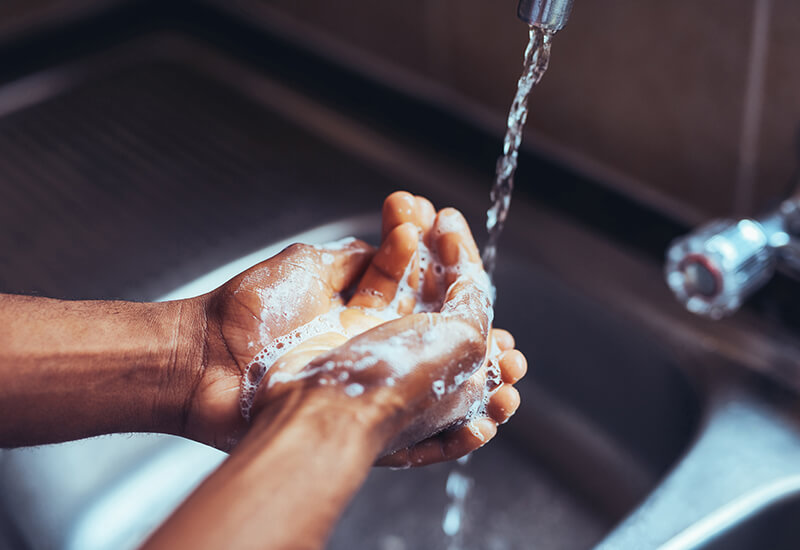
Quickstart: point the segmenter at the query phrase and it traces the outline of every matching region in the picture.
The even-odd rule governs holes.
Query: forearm
[[[7,447],[62,441],[112,432],[145,431],[175,432],[179,430],[186,395],[181,389],[189,384],[186,365],[202,357],[202,351],[184,342],[195,329],[187,311],[188,302],[142,303],[114,301],[68,301],[0,294],[0,395],[0,446]]]
[[[366,411],[325,406],[326,399],[312,399],[303,404],[276,403],[271,408],[281,410],[276,416],[266,412],[259,415],[248,433],[226,462],[208,478],[152,537],[144,548],[150,550],[189,547],[197,549],[317,549],[323,547],[342,511],[361,485],[383,444],[375,417]]]

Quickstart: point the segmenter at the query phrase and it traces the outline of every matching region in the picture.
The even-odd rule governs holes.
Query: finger
[[[274,339],[326,312],[340,301],[337,293],[354,284],[366,268],[373,254],[373,248],[362,241],[352,239],[326,247],[297,243],[289,246],[276,255],[239,274],[214,292],[232,298],[258,321],[263,329],[259,338],[252,338],[249,334],[241,333],[242,342],[236,342],[236,346],[256,352]]]
[[[403,282],[403,277],[408,274],[407,282],[410,287],[416,289],[419,281],[418,269],[413,266],[409,269],[409,264],[417,261],[418,228],[411,222],[396,226],[383,242],[381,246],[360,282],[357,290],[348,305],[352,307],[362,307],[383,309],[391,304]],[[401,305],[403,310],[413,309],[413,302]],[[413,300],[413,295],[408,298]],[[409,311],[400,311],[404,313]]]
[[[495,342],[501,351],[513,349],[515,345],[515,341],[513,335],[509,332],[502,329],[492,328],[492,336]]]
[[[436,211],[432,203],[427,198],[420,196],[416,196],[418,216],[418,221],[417,225],[422,229],[423,240],[426,246],[430,246],[429,237],[436,215]]]
[[[499,358],[499,364],[501,372],[501,376],[504,383],[509,384],[514,384],[524,377],[527,371],[527,361],[524,355],[519,350],[513,349],[502,353]]]
[[[460,212],[452,208],[444,208],[437,214],[432,231],[434,248],[445,268],[453,267],[463,263],[480,264],[480,255],[477,247],[466,220]],[[451,284],[458,274],[451,270],[448,274],[447,284]]]
[[[309,363],[317,357],[330,350],[344,343],[347,338],[343,335],[333,332],[327,332],[310,338],[304,341],[276,360],[270,368],[268,372],[281,372],[287,374],[295,374],[299,372]]]
[[[383,219],[382,238],[386,237],[394,228],[404,223],[414,223],[418,228],[423,243],[427,248],[431,247],[430,236],[431,230],[436,214],[435,209],[430,201],[424,197],[412,195],[404,191],[399,191],[390,195],[384,202],[382,218]],[[441,294],[437,280],[430,266],[420,258],[420,275],[422,282],[422,297],[424,301],[435,302]]]
[[[444,454],[447,460],[457,459],[483,446],[491,440],[497,434],[497,424],[490,418],[483,417],[471,420],[467,424],[456,430],[443,435]]]
[[[427,245],[427,237],[433,224],[436,212],[431,202],[426,198],[419,196],[415,196],[405,191],[397,191],[388,196],[383,205],[382,216],[382,241],[386,238],[394,228],[405,223],[412,223],[418,227]]]
[[[477,322],[484,336],[488,338],[489,324],[492,316],[491,285],[487,275],[482,269],[478,250],[465,219],[461,213],[452,208],[445,208],[438,213],[431,232],[434,249],[444,267],[445,281],[448,286],[442,310],[456,314],[471,322]]]
[[[493,315],[492,304],[486,282],[482,283],[470,277],[462,277],[451,284],[448,288],[441,311],[448,316],[457,317],[479,330],[485,343],[488,339],[491,319]]]
[[[397,451],[378,460],[375,465],[401,468],[422,466],[457,459],[483,446],[496,435],[497,425],[492,419],[484,417],[470,421],[469,423],[454,430],[440,433],[409,448]]]
[[[520,396],[518,391],[511,385],[503,385],[492,394],[487,405],[487,414],[498,424],[503,424],[515,413],[520,404]]]
[[[409,448],[401,449],[379,459],[376,463],[377,466],[384,466],[398,468],[405,468],[413,466],[421,466],[444,461],[444,451],[440,434],[429,438]]]
[[[313,248],[317,251],[318,257],[317,266],[323,278],[335,292],[339,292],[353,285],[364,272],[375,252],[375,248],[360,240],[353,240],[341,246],[327,248],[323,245]]]

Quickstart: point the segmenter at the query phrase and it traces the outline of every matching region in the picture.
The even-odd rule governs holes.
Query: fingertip
[[[445,265],[454,266],[462,260],[462,250],[467,254],[463,260],[473,263],[480,263],[480,256],[467,222],[463,215],[456,209],[449,207],[440,210],[436,217],[433,228],[435,246],[440,258]]]
[[[416,198],[410,193],[402,190],[391,193],[384,201],[382,211],[382,241],[388,236],[394,228],[403,223],[413,219],[416,206]]]
[[[467,222],[462,213],[453,207],[444,207],[437,213],[435,221],[435,227],[437,234],[458,233],[462,233],[469,230]]]
[[[420,196],[416,196],[418,218],[420,223],[420,226],[423,232],[423,237],[427,240],[430,230],[435,222],[436,212],[434,205],[427,198]]]
[[[407,449],[402,449],[379,459],[375,465],[401,468],[418,467],[460,458],[481,447],[490,441],[497,434],[497,424],[491,417],[483,417],[474,419],[458,428],[442,432],[427,439]]]
[[[483,446],[497,434],[497,423],[492,418],[486,417],[471,420],[467,425],[473,435],[481,442],[479,446]]]
[[[414,268],[418,259],[416,255],[418,244],[418,227],[409,221],[396,226],[384,240],[381,246],[374,256],[370,265],[360,282],[356,292],[349,302],[350,306],[373,308],[384,308],[390,304],[398,291],[399,285],[405,274],[409,273],[407,283],[413,288],[417,288],[419,283],[419,270]],[[402,304],[408,310],[408,300]],[[413,301],[410,306],[413,310]]]
[[[406,468],[410,466],[409,449],[400,449],[378,459],[375,463],[375,466],[395,468]]]
[[[403,190],[397,190],[388,195],[384,201],[383,206],[384,211],[389,210],[397,209],[397,207],[405,205],[409,206],[413,205],[415,199],[414,195],[407,191]]]
[[[521,402],[519,392],[512,385],[503,385],[492,395],[487,406],[487,411],[489,415],[497,424],[501,424],[507,421],[517,410]]]
[[[513,349],[515,346],[515,340],[513,336],[509,331],[502,329],[496,328],[492,328],[492,334],[498,347],[502,351]]]
[[[456,430],[447,434],[443,445],[444,453],[448,460],[455,459],[465,455],[483,446],[494,437],[497,431],[497,424],[490,418],[486,417],[482,417],[471,420]]]
[[[397,282],[406,271],[409,263],[417,252],[418,236],[419,228],[411,222],[405,222],[394,228],[383,242],[374,259],[374,265]]]
[[[513,384],[520,380],[527,372],[528,367],[527,360],[522,352],[516,349],[512,349],[504,352],[499,356],[499,361],[501,372],[501,376],[504,382],[508,384]]]

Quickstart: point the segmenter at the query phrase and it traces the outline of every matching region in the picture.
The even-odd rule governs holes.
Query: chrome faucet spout
[[[530,25],[535,26],[554,33],[560,30],[565,26],[571,11],[573,0],[520,0],[518,7],[518,17]]]

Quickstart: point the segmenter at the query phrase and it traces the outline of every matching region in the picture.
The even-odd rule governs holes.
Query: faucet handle
[[[761,222],[750,219],[737,220],[723,219],[709,222],[691,233],[674,241],[667,252],[665,275],[669,286],[678,299],[693,313],[719,319],[735,312],[746,298],[770,279],[774,273],[777,260],[770,233]]]

